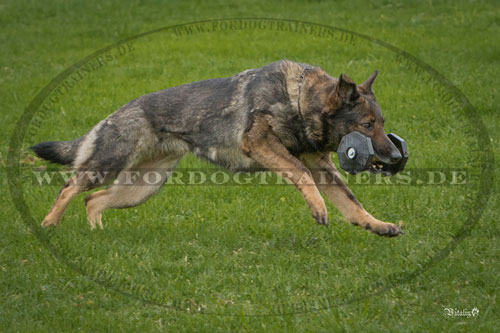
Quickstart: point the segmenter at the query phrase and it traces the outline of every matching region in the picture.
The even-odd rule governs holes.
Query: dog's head
[[[396,164],[402,157],[400,152],[387,136],[384,130],[384,120],[379,106],[372,91],[372,85],[378,73],[376,70],[367,80],[360,85],[356,85],[352,80],[345,75],[341,74],[334,89],[329,96],[328,105],[331,120],[335,127],[335,133],[339,138],[354,131],[358,131],[371,139],[377,159],[388,164]]]

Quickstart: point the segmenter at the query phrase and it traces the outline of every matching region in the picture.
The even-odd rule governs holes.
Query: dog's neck
[[[303,134],[300,140],[309,144],[311,151],[322,151],[338,145],[337,139],[331,135],[337,131],[331,130],[331,120],[327,125],[323,119],[332,113],[329,98],[335,89],[338,79],[333,78],[319,68],[306,65],[301,65],[300,75],[297,79],[297,111],[300,121],[301,130],[297,131]]]
[[[304,79],[306,75],[307,71],[313,69],[313,68],[307,65],[305,65],[297,81],[298,83],[298,91],[297,106],[299,115],[302,120],[303,120],[303,116],[301,110],[301,105],[300,101],[301,95],[302,82]]]

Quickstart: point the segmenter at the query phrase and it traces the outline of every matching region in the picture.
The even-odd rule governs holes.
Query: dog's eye
[[[372,124],[370,123],[363,123],[362,126],[366,128],[371,128],[372,126]]]

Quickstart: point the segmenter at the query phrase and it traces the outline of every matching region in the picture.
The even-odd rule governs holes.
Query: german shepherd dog
[[[320,68],[283,59],[260,68],[247,70],[228,78],[217,78],[181,85],[145,95],[130,102],[100,122],[79,139],[62,142],[44,142],[31,147],[38,157],[56,163],[70,166],[80,174],[90,171],[98,171],[105,174],[104,184],[112,184],[108,188],[92,193],[85,198],[86,211],[91,228],[102,227],[101,215],[105,209],[132,207],[142,203],[158,191],[168,178],[168,172],[156,185],[135,184],[131,186],[120,186],[128,170],[159,168],[173,170],[182,156],[189,152],[230,170],[268,170],[276,172],[286,170],[283,177],[295,185],[306,201],[313,217],[319,224],[328,225],[327,210],[321,192],[330,200],[350,223],[382,236],[397,236],[403,232],[398,225],[378,220],[367,212],[348,189],[330,158],[330,153],[336,151],[342,136],[356,130],[371,138],[377,156],[382,162],[392,164],[401,159],[401,154],[384,132],[384,119],[372,90],[372,85],[377,75],[377,70],[361,85],[357,85],[343,73],[337,80]],[[90,181],[88,177],[74,177],[64,185],[51,209],[42,222],[42,226],[57,226],[70,200],[80,193],[102,185]]]

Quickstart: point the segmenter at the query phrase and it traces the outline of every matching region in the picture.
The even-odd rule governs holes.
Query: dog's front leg
[[[260,126],[254,123],[254,127],[247,133],[243,139],[243,151],[249,156],[265,168],[278,173],[283,177],[295,185],[302,194],[308,205],[312,215],[318,224],[328,225],[328,217],[326,207],[323,199],[318,189],[315,184],[310,171],[282,145],[278,138],[275,136],[265,123]]]
[[[349,189],[342,180],[334,164],[330,159],[329,153],[317,153],[313,154],[305,154],[301,156],[301,159],[310,170],[317,186],[322,193],[330,200],[347,220],[351,223],[362,227],[370,231],[379,235],[393,237],[403,233],[400,227],[394,224],[381,221],[375,218],[367,212],[357,200]]]

